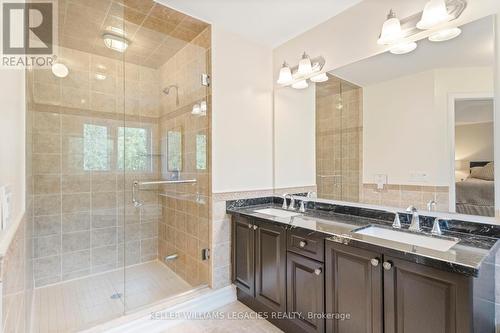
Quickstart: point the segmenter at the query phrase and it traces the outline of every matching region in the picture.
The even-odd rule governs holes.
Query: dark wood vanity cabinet
[[[255,236],[255,299],[266,306],[273,311],[282,312],[286,311],[286,235],[284,227],[260,221],[254,221]]]
[[[255,234],[252,221],[248,218],[242,217],[233,219],[232,242],[232,252],[233,258],[232,263],[232,269],[233,281],[239,290],[253,297],[255,290],[254,279],[255,281],[254,248],[255,244],[254,239],[254,233]]]
[[[385,333],[414,333],[425,332],[448,333],[469,333],[478,331],[472,329],[472,286],[471,279],[460,275],[446,272],[432,268],[385,256],[384,260],[392,266],[384,271],[384,298],[385,320]],[[485,330],[485,333],[494,331]]]
[[[325,265],[326,312],[339,317],[326,319],[326,333],[384,333],[383,324],[382,255],[376,253],[327,241],[326,244]]]
[[[302,313],[296,318],[291,319],[303,332],[312,333],[317,333],[324,332],[325,322],[324,318],[321,316],[324,312],[324,264],[303,256],[288,252],[287,255],[287,311],[291,313]]]
[[[286,312],[286,249],[285,228],[277,225],[259,220],[242,217],[234,218],[232,235],[233,239],[233,280],[238,289],[265,306],[267,311]]]
[[[238,299],[254,310],[277,314],[285,314],[293,317],[282,319],[267,319],[287,333],[444,333],[493,333],[495,320],[494,299],[487,301],[494,296],[494,268],[494,261],[485,264],[477,278],[462,275],[399,259],[388,255],[323,239],[321,233],[298,228],[292,229],[264,220],[235,216],[233,220],[233,280],[237,287]]]

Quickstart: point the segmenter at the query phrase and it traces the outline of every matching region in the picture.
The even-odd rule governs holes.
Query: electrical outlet
[[[384,187],[387,183],[388,182],[388,178],[387,174],[375,174],[374,177],[375,184],[377,185],[377,189],[380,190],[384,189]]]
[[[7,228],[10,223],[11,217],[11,204],[12,194],[9,186],[1,186],[0,189],[0,200],[1,222],[1,229],[3,230]]]

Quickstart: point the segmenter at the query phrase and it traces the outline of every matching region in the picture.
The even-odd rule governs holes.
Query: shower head
[[[178,90],[179,90],[177,85],[171,85],[163,89],[163,93],[167,95],[169,95],[171,89],[175,88],[176,94],[176,106],[179,106],[179,95]]]
[[[163,89],[163,93],[166,93],[164,94],[169,95],[171,89],[174,88],[176,89],[176,92],[178,92],[178,86],[176,85],[171,85]]]

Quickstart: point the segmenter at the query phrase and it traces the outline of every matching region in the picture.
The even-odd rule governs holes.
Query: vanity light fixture
[[[289,66],[286,62],[284,62],[280,70],[279,77],[277,81],[278,85],[279,84],[285,85],[291,83],[293,80],[292,74],[291,70]]]
[[[446,5],[445,0],[431,0],[426,3],[421,19],[416,25],[417,29],[426,30],[431,29],[443,23],[450,21],[454,17],[449,14]]]
[[[409,53],[413,51],[417,48],[417,43],[413,42],[404,42],[397,44],[392,47],[391,46],[390,53],[398,55],[401,55]]]
[[[316,75],[310,78],[311,81],[317,83],[324,82],[328,81],[328,77],[326,73],[322,73],[317,75]]]
[[[51,68],[52,72],[56,77],[60,78],[64,78],[68,76],[69,72],[69,70],[67,66],[61,63],[54,63]]]
[[[380,36],[377,42],[380,45],[387,45],[395,43],[403,37],[400,20],[396,16],[395,12],[391,9],[387,16],[387,20],[384,22]]]
[[[456,27],[452,28],[450,28],[437,31],[437,32],[432,34],[428,39],[433,42],[441,42],[450,40],[459,36],[462,32],[460,28]]]
[[[300,80],[302,81],[298,81],[292,84],[292,88],[297,89],[303,89],[308,88],[309,85],[308,84],[306,80]]]
[[[130,43],[129,40],[122,36],[117,35],[109,33],[104,33],[103,36],[102,36],[106,47],[108,47],[108,48],[122,53],[125,52],[128,47]]]
[[[298,72],[299,75],[310,75],[313,71],[312,64],[310,59],[308,55],[304,52],[302,56],[302,58],[299,63]]]

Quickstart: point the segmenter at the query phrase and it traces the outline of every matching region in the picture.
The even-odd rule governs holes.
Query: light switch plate
[[[2,230],[6,229],[10,223],[11,215],[11,197],[12,195],[9,186],[0,186],[0,196],[1,228]]]
[[[388,178],[387,174],[375,174],[374,177],[375,184],[377,185],[377,189],[380,190],[384,189],[384,187],[387,183],[388,182]]]

